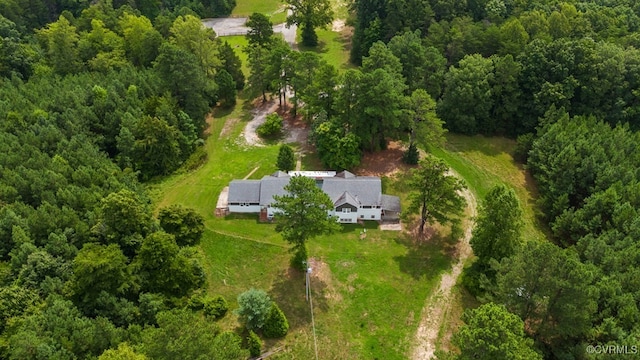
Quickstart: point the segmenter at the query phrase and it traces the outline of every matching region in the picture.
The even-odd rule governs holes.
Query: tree
[[[265,320],[265,323],[263,329],[265,337],[270,338],[279,338],[285,336],[289,329],[289,325],[287,320],[284,314],[275,302],[272,304],[268,314]]]
[[[418,168],[412,170],[412,176],[409,182],[409,186],[412,191],[409,195],[410,205],[408,211],[411,213],[420,213],[420,222],[419,233],[423,234],[425,224],[429,221],[435,220],[442,224],[452,221],[453,217],[461,215],[465,208],[466,202],[460,193],[466,188],[462,181],[453,175],[448,174],[449,170],[447,165],[441,160],[430,156],[420,161]]]
[[[490,190],[487,194],[481,208],[472,233],[472,237],[470,243],[479,262],[486,268],[488,267],[491,259],[499,261],[506,257],[514,255],[522,240],[523,217],[523,212],[516,195],[513,189],[509,188],[505,185],[497,185]]]
[[[334,14],[329,0],[285,0],[291,13],[287,18],[287,27],[295,24],[301,27],[302,35],[302,44],[306,46],[316,46],[318,42],[317,35],[314,28],[320,27],[324,27],[332,22]]]
[[[576,253],[572,249],[564,250],[549,242],[528,241],[513,257],[503,259],[498,268],[495,300],[505,305],[507,309],[520,317],[527,325],[527,332],[536,339],[548,345],[558,345],[583,337],[591,328],[593,315],[597,310],[598,289],[595,285],[596,273],[594,266],[581,263]]]
[[[455,132],[467,134],[474,134],[479,131],[483,132],[485,125],[491,121],[490,111],[493,107],[493,101],[491,89],[491,82],[494,70],[492,60],[484,58],[479,54],[465,56],[460,62],[457,68],[453,66],[445,77],[445,89],[438,107],[438,114],[446,123],[448,129]]]
[[[122,295],[131,285],[131,276],[127,267],[127,258],[116,244],[111,244],[107,246],[91,243],[85,244],[73,261],[73,285],[75,296],[81,305],[88,308],[92,308],[96,307],[96,300],[103,291],[112,295]]]
[[[410,147],[417,143],[426,149],[429,146],[439,146],[443,145],[446,131],[443,127],[443,123],[436,113],[436,103],[426,91],[422,89],[418,89],[413,91],[409,99],[408,110],[410,137]]]
[[[329,168],[338,170],[351,169],[359,164],[361,159],[360,142],[358,137],[354,134],[348,131],[342,126],[335,121],[324,121],[317,125],[313,130],[313,137],[316,147],[318,155],[325,166]]]
[[[180,48],[189,52],[195,56],[203,71],[211,78],[214,74],[216,68],[220,67],[220,60],[218,54],[217,46],[215,42],[215,34],[212,29],[205,27],[200,20],[200,19],[192,15],[178,16],[175,20],[170,30],[170,42]]]
[[[265,291],[252,288],[240,294],[237,299],[239,308],[234,311],[239,317],[248,330],[258,330],[263,328],[272,307],[272,301]]]
[[[294,176],[284,188],[288,194],[274,197],[273,207],[278,209],[276,231],[282,234],[283,238],[293,246],[293,251],[299,254],[306,253],[306,241],[311,238],[323,234],[327,234],[338,230],[340,226],[333,217],[329,216],[328,211],[333,210],[333,201],[316,184],[313,178],[301,176]]]
[[[288,144],[284,144],[280,147],[277,159],[276,167],[280,170],[287,172],[293,170],[294,170],[296,164],[295,155],[293,150]]]
[[[524,334],[524,324],[520,318],[509,312],[504,306],[493,303],[488,303],[476,309],[466,311],[462,317],[465,323],[453,337],[453,343],[460,349],[460,353],[455,359],[460,360],[487,359],[542,360],[542,356],[532,349],[533,341]]]
[[[103,352],[98,358],[98,360],[149,360],[146,356],[142,354],[136,353],[134,349],[130,347],[127,343],[119,343],[117,349],[109,349]]]
[[[169,234],[174,235],[176,242],[179,246],[192,246],[198,244],[205,229],[204,222],[204,218],[192,208],[188,208],[177,204],[160,209],[158,217],[159,222],[162,229]]]
[[[218,48],[221,64],[221,70],[223,69],[227,71],[231,76],[236,86],[237,91],[244,88],[245,82],[245,77],[242,71],[242,63],[239,57],[228,42],[224,41]]]
[[[188,310],[181,309],[158,313],[158,327],[148,327],[142,332],[140,350],[151,359],[165,360],[182,359],[220,359],[239,360],[248,358],[248,351],[241,349],[241,340],[237,335],[226,332],[221,333],[219,327],[214,323]]]
[[[125,43],[125,50],[130,61],[137,66],[147,66],[151,65],[152,61],[157,57],[160,46],[163,42],[162,35],[154,28],[149,19],[143,16],[136,16],[126,12],[120,19],[119,26],[122,31]]]
[[[266,93],[270,88],[270,81],[268,77],[267,70],[268,68],[267,59],[269,55],[269,51],[264,47],[256,45],[252,46],[248,46],[245,50],[248,58],[247,60],[250,68],[250,74],[248,80],[249,86],[255,91],[261,91],[263,102],[267,101]]]
[[[65,17],[60,16],[58,20],[48,25],[46,29],[41,30],[37,33],[41,37],[44,47],[46,50],[49,63],[57,74],[65,75],[76,72],[80,69],[77,44],[79,39],[76,29]]]
[[[269,18],[265,14],[259,13],[252,13],[249,17],[245,25],[250,29],[247,34],[248,46],[259,46],[264,47],[270,44],[273,40],[273,25]]]
[[[218,97],[222,107],[230,107],[236,104],[236,100],[237,90],[237,86],[231,74],[229,74],[225,69],[221,69],[216,72],[214,79],[218,87]]]

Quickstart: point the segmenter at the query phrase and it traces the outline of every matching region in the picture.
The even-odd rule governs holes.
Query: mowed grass
[[[431,149],[433,154],[443,159],[457,172],[465,179],[468,185],[475,194],[480,203],[493,186],[502,183],[506,184],[515,190],[524,212],[524,236],[527,240],[532,239],[541,240],[546,238],[544,225],[538,220],[536,203],[537,195],[537,190],[533,180],[525,169],[513,159],[513,153],[515,146],[515,141],[510,139],[495,137],[489,138],[481,136],[466,136],[449,134],[444,149]]]
[[[308,51],[315,52],[321,56],[326,61],[333,66],[340,71],[355,67],[349,62],[350,42],[351,44],[350,35],[332,31],[330,24],[328,29],[317,29],[316,32],[318,36],[318,45],[315,47],[307,47],[302,45],[301,42],[300,31],[298,31],[298,37],[297,39],[300,51]]]
[[[279,0],[238,0],[236,5],[232,12],[231,16],[248,16],[255,12],[266,14],[272,14],[278,12],[284,5],[283,1]]]
[[[309,240],[309,253],[314,262],[311,282],[319,357],[329,359],[403,359],[408,356],[424,302],[439,280],[439,275],[451,266],[453,243],[447,238],[437,238],[427,243],[415,243],[404,233],[378,230],[377,223],[367,223],[366,239],[360,239],[361,225],[344,227],[341,232]],[[218,194],[233,179],[241,179],[257,167],[251,178],[257,179],[274,171],[278,146],[248,147],[240,135],[249,117],[247,105],[240,102],[234,109],[216,113],[205,145],[208,153],[208,161],[197,170],[171,176],[148,186],[157,208],[177,203],[194,208],[205,217],[206,230],[200,245],[208,281],[208,293],[225,295],[232,310],[237,307],[236,298],[242,292],[252,287],[265,289],[285,312],[292,328],[284,340],[266,342],[268,347],[284,346],[283,352],[294,358],[314,358],[313,336],[309,303],[305,299],[304,274],[291,269],[289,247],[274,230],[274,225],[259,223],[256,215],[239,215],[216,219],[214,212]],[[223,328],[239,331],[239,324],[235,315],[230,312],[220,323]]]

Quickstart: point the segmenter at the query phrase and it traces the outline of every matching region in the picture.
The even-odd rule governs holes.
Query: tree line
[[[0,233],[0,357],[8,359],[107,359],[130,358],[141,359],[212,358],[245,359],[250,355],[244,340],[234,333],[222,331],[215,321],[228,313],[226,299],[206,294],[206,276],[198,243],[204,231],[204,218],[193,210],[179,205],[161,209],[156,215],[141,181],[168,174],[183,166],[194,166],[201,148],[206,115],[212,106],[234,103],[237,89],[245,86],[239,59],[229,45],[217,39],[190,10],[153,21],[128,6],[115,8],[107,0],[79,9],[76,14],[66,10],[52,22],[30,31],[27,17],[16,23],[9,11],[0,16],[0,99]]]

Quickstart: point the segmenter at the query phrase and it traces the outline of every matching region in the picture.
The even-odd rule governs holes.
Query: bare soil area
[[[355,171],[358,175],[367,176],[389,176],[399,172],[403,172],[413,167],[403,163],[402,158],[404,151],[406,150],[400,142],[391,141],[388,145],[387,149],[385,150],[372,153],[365,153],[362,159],[361,163]]]

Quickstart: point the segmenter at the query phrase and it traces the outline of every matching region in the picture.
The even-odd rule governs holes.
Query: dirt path
[[[438,335],[444,316],[448,311],[451,306],[451,300],[452,290],[456,283],[462,271],[465,260],[471,256],[472,252],[469,242],[472,234],[473,220],[477,214],[477,203],[475,197],[470,190],[466,189],[460,194],[467,200],[467,218],[465,221],[465,231],[463,239],[457,244],[458,261],[453,266],[451,272],[443,274],[437,291],[428,298],[422,311],[420,323],[415,338],[415,346],[412,354],[411,359],[416,360],[428,360],[434,357]]]
[[[243,135],[247,144],[253,146],[264,146],[260,138],[256,132],[257,128],[261,125],[266,121],[266,116],[271,113],[275,112],[278,106],[275,100],[271,100],[257,107],[252,110],[252,119],[248,122],[243,131]]]

